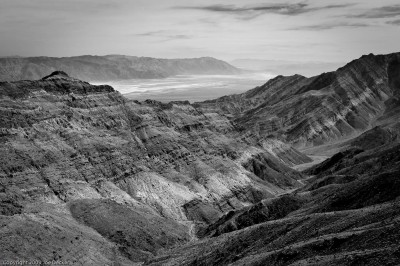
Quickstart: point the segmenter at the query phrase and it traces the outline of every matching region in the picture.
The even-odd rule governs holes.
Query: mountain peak
[[[68,79],[72,79],[67,73],[63,71],[58,70],[51,73],[51,74],[46,76],[41,79],[43,80],[47,80],[58,79],[63,78],[63,79],[67,78]]]

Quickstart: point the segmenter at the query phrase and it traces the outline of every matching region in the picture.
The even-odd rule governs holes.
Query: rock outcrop
[[[169,76],[191,74],[237,74],[243,71],[236,68],[223,61],[208,57],[185,59],[162,59],[119,55],[93,56],[85,55],[87,56],[67,57],[60,58],[50,57],[8,58],[0,58],[0,81],[35,80],[39,79],[51,72],[58,70],[62,70],[72,76],[82,80],[91,81],[104,81],[128,79],[164,78]]]

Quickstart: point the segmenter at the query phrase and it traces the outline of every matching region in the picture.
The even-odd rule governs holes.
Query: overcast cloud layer
[[[216,1],[206,0],[31,0],[0,0],[0,56],[69,56],[87,54],[121,54],[169,58],[211,56],[226,60],[242,58],[297,61],[345,62],[371,52],[376,54],[400,51],[400,5],[398,0],[334,0],[285,1],[235,0]]]

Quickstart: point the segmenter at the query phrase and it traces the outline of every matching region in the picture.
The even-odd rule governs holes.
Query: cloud
[[[161,30],[157,31],[151,31],[142,33],[134,34],[134,36],[151,37],[158,37],[162,39],[161,41],[180,40],[187,39],[191,39],[192,37],[192,36],[184,34],[174,34],[169,31]]]
[[[141,33],[135,34],[133,35],[140,36],[157,36],[161,34],[165,33],[165,31],[161,30],[157,31],[152,31]]]
[[[202,10],[212,12],[224,13],[238,15],[240,16],[240,18],[245,20],[252,19],[261,15],[268,13],[284,15],[290,16],[294,16],[299,15],[305,13],[313,12],[321,10],[339,8],[343,8],[353,5],[351,4],[345,4],[329,5],[317,7],[311,7],[306,3],[297,3],[293,4],[283,3],[277,3],[273,4],[262,4],[258,5],[246,6],[224,5],[220,4],[205,6],[186,6],[174,7],[177,9],[187,9]]]
[[[219,27],[219,22],[215,20],[208,18],[201,18],[197,20],[199,21],[198,22],[202,23],[215,27]]]
[[[182,34],[178,34],[176,35],[169,35],[165,37],[168,37],[170,39],[191,39],[192,37],[188,35]]]
[[[312,30],[316,31],[323,30],[328,30],[336,28],[356,28],[372,26],[369,24],[363,23],[359,23],[339,22],[333,22],[331,23],[326,23],[313,25],[303,26],[292,28],[288,29],[291,30]]]
[[[386,22],[387,24],[394,25],[399,25],[400,27],[400,19],[398,20],[390,21]]]
[[[368,10],[365,12],[360,14],[347,16],[349,17],[354,18],[390,18],[400,16],[400,5],[391,5],[389,6],[385,6]]]

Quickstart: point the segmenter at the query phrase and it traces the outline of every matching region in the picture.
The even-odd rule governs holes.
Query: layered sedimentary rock
[[[198,103],[194,106],[206,112],[213,112],[230,115],[237,126],[261,138],[270,137],[276,137],[299,148],[314,146],[356,135],[378,124],[376,120],[384,116],[395,116],[398,104],[400,54],[380,55],[376,56],[371,54],[353,61],[336,71],[322,74],[311,78],[307,78],[297,75],[287,77],[279,76],[269,81],[265,84],[242,94],[227,96],[214,100]]]
[[[2,243],[1,249],[5,259],[29,258],[45,262],[55,259],[72,260],[77,263],[107,264],[145,261],[160,250],[181,244],[196,238],[194,224],[202,228],[213,222],[229,211],[241,208],[301,186],[303,175],[289,168],[285,163],[300,163],[309,159],[289,146],[274,140],[261,142],[250,136],[241,137],[232,123],[224,116],[214,113],[203,113],[185,101],[166,104],[150,100],[142,103],[127,100],[109,86],[94,86],[70,77],[60,71],[36,81],[0,82],[0,163],[0,216],[2,224],[0,236],[8,241]],[[22,243],[35,243],[23,249],[15,248]],[[62,237],[47,241],[56,234]]]
[[[89,81],[105,81],[127,79],[162,78],[174,75],[195,74],[237,74],[243,72],[223,61],[208,57],[185,59],[163,59],[118,55],[96,56],[88,56],[66,57],[61,58],[49,57],[9,58],[0,58],[0,81],[32,80],[36,80],[56,70],[62,70],[66,72],[70,75],[79,79]]]

